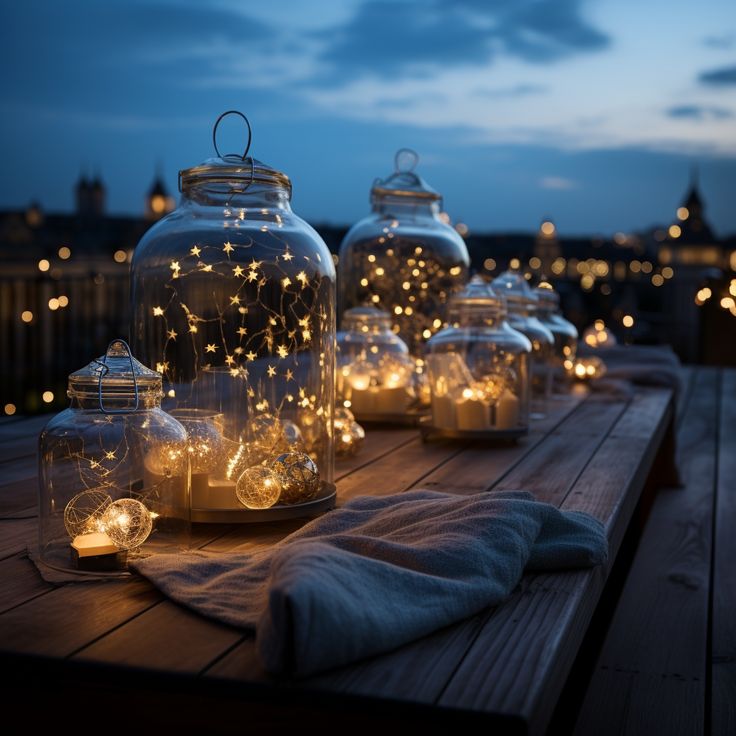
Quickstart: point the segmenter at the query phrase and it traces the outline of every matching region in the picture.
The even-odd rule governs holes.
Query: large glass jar
[[[534,290],[538,300],[537,318],[552,333],[554,340],[553,365],[554,385],[566,385],[569,374],[569,369],[574,364],[577,352],[578,332],[575,326],[560,313],[560,296],[549,282],[543,281]]]
[[[541,323],[537,316],[538,298],[521,273],[509,270],[502,273],[491,282],[494,290],[504,298],[507,305],[509,322],[513,328],[524,334],[532,344],[532,364],[531,369],[533,398],[544,400],[551,395],[554,354],[554,338],[550,330]],[[541,411],[535,411],[535,418],[541,418]],[[537,410],[542,408],[538,405]]]
[[[190,511],[190,482],[186,432],[182,425],[160,408],[162,392],[161,375],[147,368],[133,358],[127,345],[121,340],[112,341],[105,355],[69,376],[68,391],[71,405],[48,423],[40,435],[40,470],[39,535],[41,560],[53,567],[76,571],[119,573],[125,570],[129,559],[159,552],[176,552],[189,547]]]
[[[417,417],[416,367],[403,340],[391,330],[391,319],[387,312],[367,306],[348,309],[342,317],[341,330],[337,337],[337,388],[339,400],[352,411],[357,421],[394,421],[404,423],[413,416]]]
[[[395,171],[387,179],[375,181],[371,191],[372,213],[352,227],[346,235],[340,247],[338,266],[339,305],[341,314],[351,308],[369,303],[390,313],[394,328],[406,343],[412,356],[420,357],[425,341],[445,323],[446,304],[451,295],[462,288],[467,281],[469,257],[464,241],[454,229],[440,219],[441,196],[413,171],[418,158],[414,152],[403,149],[397,153]]]
[[[331,254],[318,234],[291,210],[291,182],[285,174],[248,156],[244,154],[212,158],[180,172],[181,199],[178,207],[149,230],[137,246],[132,265],[133,342],[140,358],[163,373],[168,406],[182,412],[181,419],[193,436],[202,435],[191,452],[208,456],[195,470],[197,490],[193,521],[252,521],[321,511],[334,503],[333,467],[334,463],[333,432],[335,349],[335,272]],[[257,482],[261,472],[263,497],[254,501],[243,486],[249,478]],[[266,467],[281,475],[282,494],[273,496],[274,477],[257,469]],[[215,451],[210,451],[216,434]]]
[[[432,412],[431,421],[421,426],[425,436],[481,438],[514,438],[527,433],[529,424],[529,361],[532,348],[530,341],[507,322],[505,301],[479,277],[474,277],[464,290],[451,300],[449,311],[450,325],[428,340],[426,360],[429,372]]]

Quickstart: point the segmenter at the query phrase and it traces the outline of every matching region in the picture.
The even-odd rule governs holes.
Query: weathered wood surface
[[[0,425],[0,433],[9,432],[21,457],[0,455],[0,464],[12,471],[9,481],[0,483],[1,574],[14,580],[0,598],[0,649],[111,667],[124,666],[204,677],[206,682],[239,681],[245,699],[251,687],[289,686],[283,693],[284,701],[310,691],[324,703],[340,703],[338,695],[368,697],[355,702],[370,710],[372,702],[396,709],[434,707],[494,718],[505,716],[522,731],[543,731],[606,580],[608,567],[590,571],[526,576],[509,602],[388,654],[298,683],[276,683],[259,668],[251,636],[193,615],[166,600],[144,581],[51,585],[44,583],[21,552],[35,538],[35,520],[7,518],[27,514],[35,493],[33,449],[40,422],[23,420]],[[606,523],[613,558],[673,410],[669,391],[646,389],[631,401],[580,395],[551,402],[547,417],[537,422],[529,436],[517,444],[492,449],[470,443],[422,443],[414,430],[370,430],[363,453],[338,464],[338,491],[342,501],[356,495],[400,492],[419,486],[466,494],[495,489],[524,488],[557,505],[589,511]],[[213,551],[257,549],[278,540],[298,526],[295,522],[244,527],[208,527],[197,534],[198,545]]]
[[[711,720],[713,734],[735,733],[736,681],[734,666],[736,650],[736,597],[733,564],[736,515],[734,472],[736,468],[736,444],[732,436],[736,414],[735,371],[725,372],[722,385],[720,371],[700,368],[685,399],[678,430],[678,452],[682,487],[661,489],[655,500],[602,649],[576,725],[576,734],[708,734]],[[712,719],[708,712],[709,638],[711,594],[713,598]],[[713,516],[716,482],[718,486],[718,508],[713,541]]]

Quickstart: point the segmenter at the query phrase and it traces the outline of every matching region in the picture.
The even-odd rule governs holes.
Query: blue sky
[[[347,0],[209,3],[167,0],[42,2],[5,3],[0,11],[3,82],[1,136],[6,173],[0,184],[0,207],[23,206],[35,198],[50,212],[72,208],[72,187],[80,171],[100,172],[108,188],[110,211],[137,214],[158,165],[173,191],[178,170],[211,156],[211,122],[226,108],[247,112],[254,127],[253,154],[293,177],[295,210],[311,222],[349,223],[366,214],[371,180],[390,173],[395,149],[408,145],[421,153],[419,172],[444,195],[449,214],[478,231],[531,230],[551,215],[563,233],[611,233],[669,221],[686,188],[691,164],[697,161],[710,218],[719,234],[736,233],[736,4],[731,0]],[[234,124],[224,129],[227,149],[237,147],[238,131]]]

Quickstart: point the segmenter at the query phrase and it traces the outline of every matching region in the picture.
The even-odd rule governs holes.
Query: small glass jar
[[[551,331],[537,318],[538,298],[521,273],[509,270],[502,273],[491,282],[494,290],[505,298],[508,310],[508,319],[511,326],[525,335],[532,344],[532,361],[531,365],[532,395],[534,399],[546,399],[551,395],[552,381],[552,370],[554,358],[554,337]],[[534,418],[541,418],[541,413],[537,411]]]
[[[464,241],[456,231],[440,218],[441,195],[412,170],[419,159],[413,151],[403,149],[396,154],[394,173],[384,180],[377,179],[371,190],[372,214],[355,224],[346,235],[340,247],[338,266],[339,308],[341,314],[354,307],[370,304],[389,313],[394,327],[407,345],[412,356],[421,358],[424,342],[445,324],[447,302],[467,281],[469,257]]]
[[[540,322],[551,331],[554,339],[553,368],[553,388],[558,385],[565,385],[569,374],[569,369],[574,364],[577,352],[578,332],[575,326],[560,313],[560,296],[549,282],[543,281],[534,290],[538,300],[538,306],[537,315]]]
[[[119,339],[110,344],[105,355],[69,376],[68,393],[71,405],[48,423],[40,435],[40,467],[39,538],[41,559],[51,567],[82,572],[123,573],[130,559],[160,552],[177,552],[189,547],[190,517],[190,469],[186,430],[179,422],[161,409],[162,377],[133,358],[126,343]]]
[[[391,319],[388,313],[372,307],[354,307],[344,313],[340,330],[337,337],[337,385],[339,401],[349,408],[358,421],[405,422],[410,418],[417,415],[417,393],[415,389],[415,364],[404,341],[391,330]]]
[[[167,409],[184,411],[182,421],[205,438],[217,433],[217,452],[209,454],[207,469],[195,474],[193,520],[207,522],[250,522],[316,513],[335,505],[333,428],[335,351],[335,271],[332,256],[320,236],[291,209],[292,184],[286,174],[248,156],[247,146],[244,155],[219,155],[180,172],[181,200],[176,210],[157,222],[143,237],[135,250],[131,275],[134,348],[143,361],[163,372]],[[262,503],[242,502],[237,486],[240,477],[248,468],[257,468],[246,475],[256,481],[262,464],[279,471],[279,457],[286,452],[299,455],[300,468],[308,478],[299,494],[289,480],[282,496],[274,498],[272,477],[264,475]],[[319,480],[317,491],[313,482],[314,466]]]
[[[451,300],[449,311],[450,325],[434,336],[428,341],[426,360],[429,372],[432,414],[430,419],[421,425],[424,436],[501,439],[518,437],[528,432],[529,420],[530,359],[532,348],[530,341],[508,323],[505,301],[481,277],[475,276],[463,291]]]

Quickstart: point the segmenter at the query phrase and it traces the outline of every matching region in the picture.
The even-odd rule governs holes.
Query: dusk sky
[[[236,107],[249,115],[254,131],[252,154],[293,178],[295,211],[313,223],[349,224],[368,212],[368,193],[373,178],[391,173],[394,150],[407,145],[420,152],[419,172],[444,195],[447,212],[476,231],[534,230],[544,216],[552,216],[562,233],[610,233],[669,222],[687,187],[691,165],[697,162],[708,216],[719,235],[736,234],[736,3],[732,0],[339,0],[259,2],[90,1],[24,2],[4,3],[0,12],[3,77],[2,152],[6,170],[0,185],[0,208],[24,207],[34,198],[48,211],[70,211],[73,186],[81,171],[101,175],[108,189],[109,212],[142,214],[144,194],[159,167],[173,193],[178,171],[211,156],[211,126],[219,112]],[[237,149],[239,130],[234,122],[224,130],[227,150]]]

